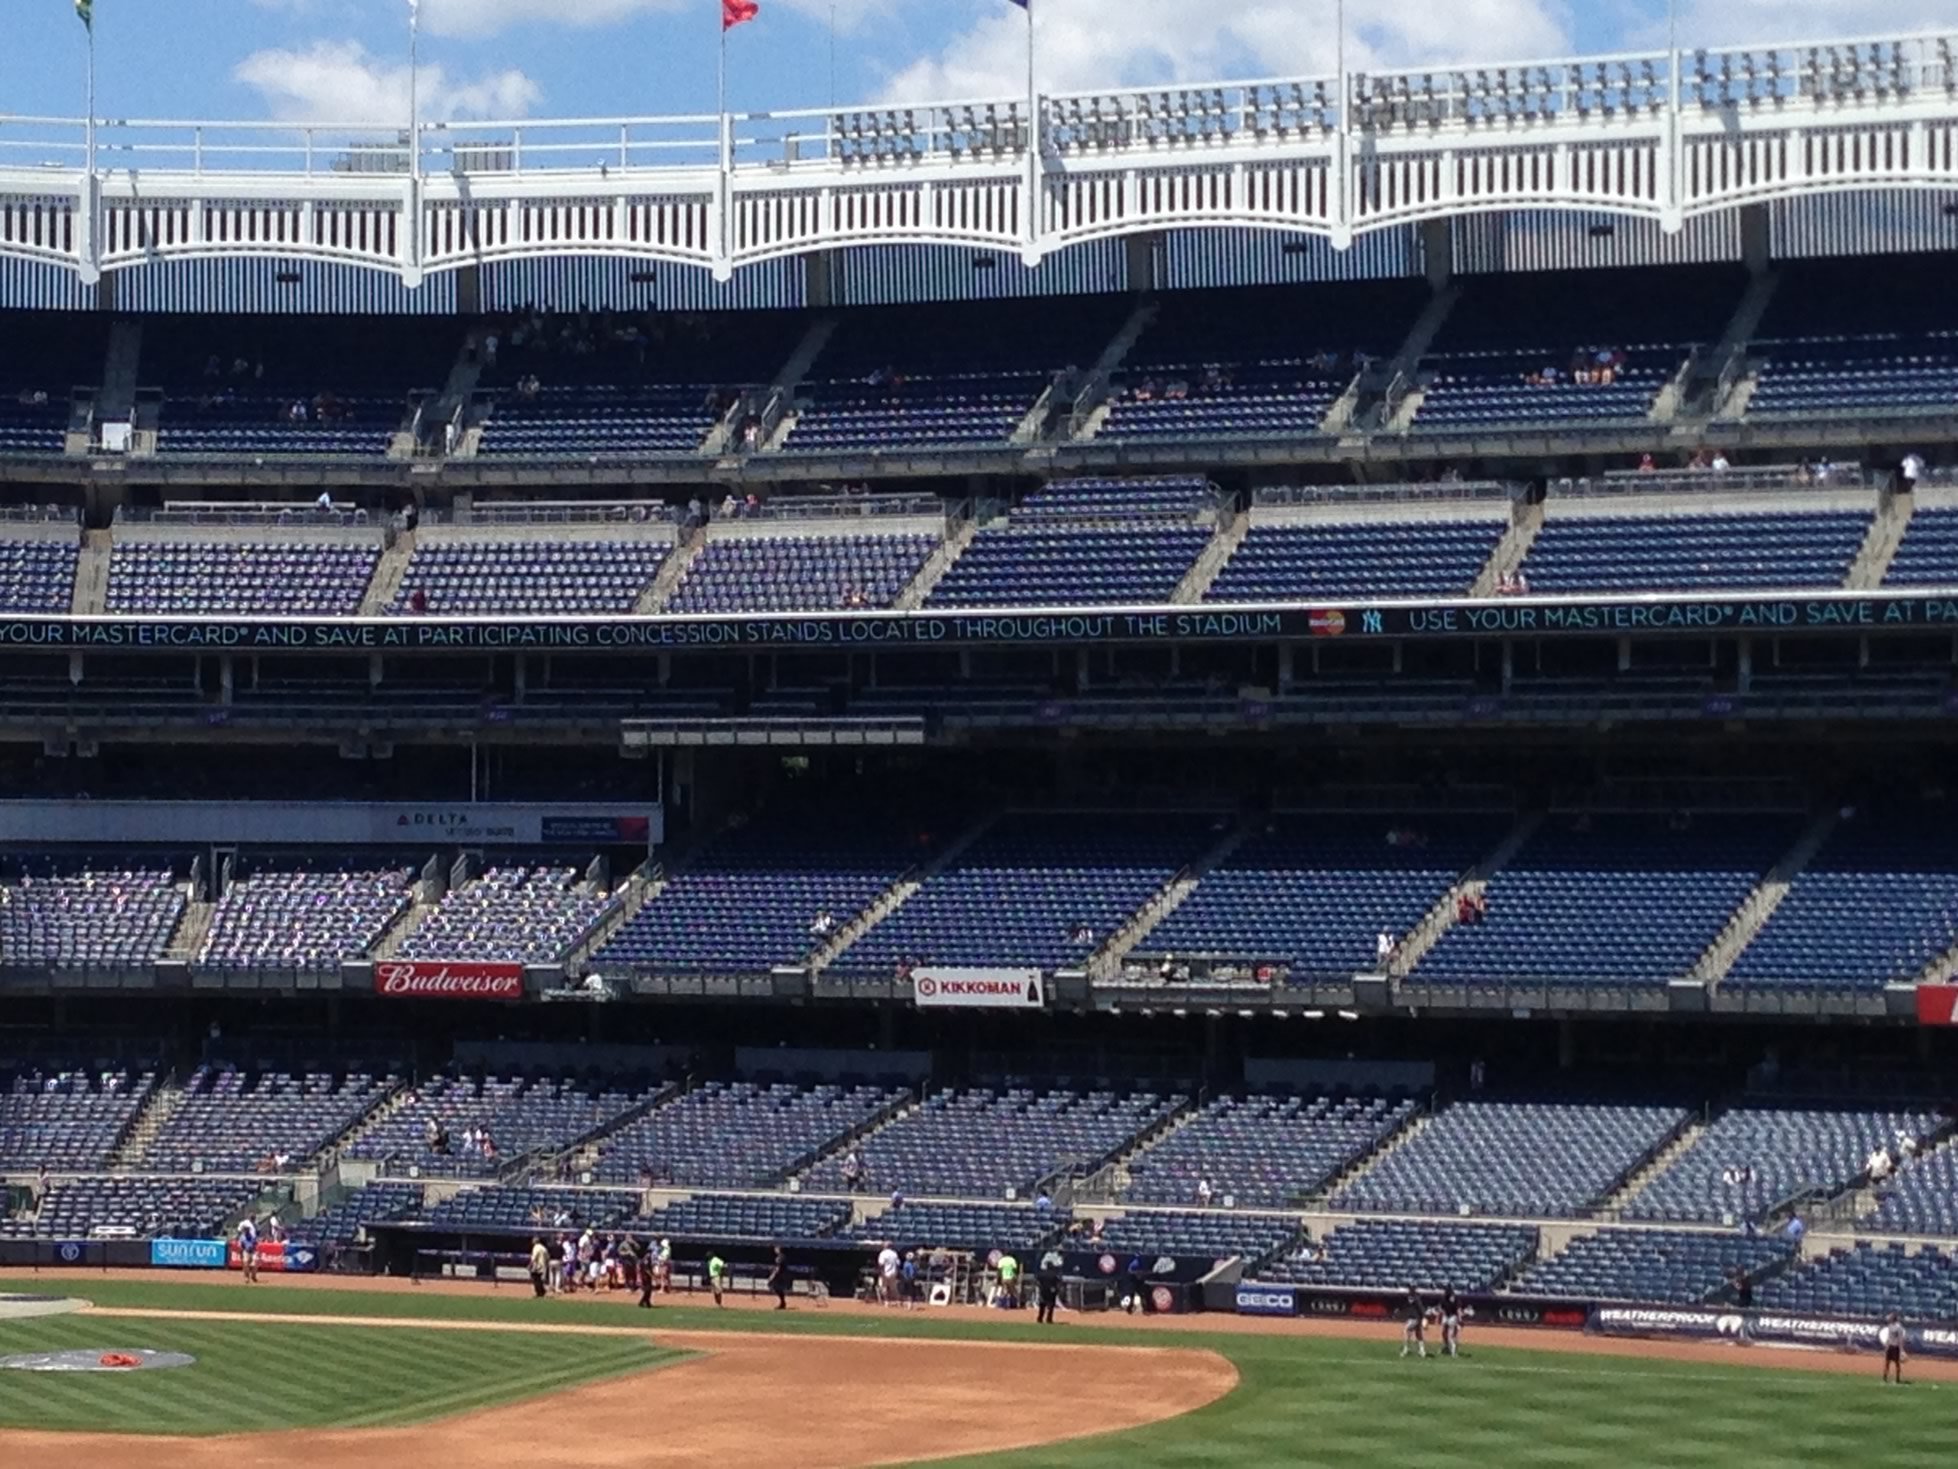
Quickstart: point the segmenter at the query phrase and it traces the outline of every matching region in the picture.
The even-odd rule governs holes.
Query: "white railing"
[[[1359,232],[1483,211],[1577,208],[1651,219],[1670,232],[1697,215],[1829,191],[1958,188],[1958,28],[1913,35],[1056,94],[781,112],[427,123],[416,129],[314,122],[117,119],[0,116],[0,254],[66,265],[83,277],[172,258],[265,257],[366,265],[417,284],[429,273],[514,258],[586,254],[692,264],[725,279],[742,265],[857,244],[951,244],[1017,254],[1029,264],[1074,243],[1183,227],[1267,228],[1322,236],[1342,248]]]

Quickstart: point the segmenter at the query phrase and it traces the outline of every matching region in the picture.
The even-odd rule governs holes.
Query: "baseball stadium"
[[[401,66],[343,123],[243,115],[334,53],[167,80],[196,121],[148,121],[130,63],[160,21],[50,1],[22,34],[30,72],[86,69],[86,108],[0,58],[0,1462],[190,1469],[423,1465],[1243,1469],[1272,1465],[1939,1465],[1958,1445],[1958,32],[1698,44],[1699,10],[1553,61],[1395,49],[1373,19],[1284,11],[1324,32],[1281,79],[1213,83],[1065,60],[1093,1],[962,0],[975,30],[925,73],[850,63],[874,103],[821,106],[815,0],[719,0],[711,109],[544,119],[530,71],[472,93],[465,68],[494,33],[550,78],[549,7],[409,0]],[[922,24],[875,5],[828,6],[828,45],[895,46]],[[262,3],[239,32],[296,37],[325,9]],[[569,52],[679,21],[581,19]],[[962,95],[972,36],[1005,58]]]

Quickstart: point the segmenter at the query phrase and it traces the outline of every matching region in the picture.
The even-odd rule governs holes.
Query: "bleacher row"
[[[382,1166],[383,1180],[290,1227],[293,1238],[340,1245],[385,1219],[481,1236],[589,1227],[700,1240],[895,1242],[906,1248],[1063,1250],[1244,1259],[1260,1282],[1381,1289],[1419,1286],[1678,1303],[1719,1300],[1743,1272],[1763,1305],[1856,1313],[1949,1311],[1958,1292],[1958,1262],[1937,1248],[1863,1243],[1806,1260],[1775,1222],[1791,1200],[1868,1189],[1859,1229],[1911,1235],[1952,1235],[1950,1118],[1931,1112],[1741,1103],[1692,1133],[1679,1107],[1467,1098],[1422,1114],[1408,1096],[1276,1092],[1191,1101],[1162,1093],[977,1086],[916,1096],[872,1083],[713,1082],[677,1094],[658,1084],[551,1076],[436,1075],[414,1086],[358,1069],[294,1073],[210,1063],[168,1088],[149,1070],[11,1062],[0,1098],[0,1174],[55,1164],[62,1175],[29,1216],[0,1221],[4,1237],[86,1238],[220,1230],[261,1196],[262,1176],[308,1167],[328,1150]],[[508,1177],[509,1161],[574,1155],[599,1187],[486,1182],[431,1200],[401,1176]],[[1091,1175],[1121,1156],[1108,1204],[1058,1208],[1037,1195],[1049,1177]],[[1547,1247],[1542,1220],[1575,1221],[1560,1247]],[[128,1174],[69,1178],[120,1156]],[[708,1190],[648,1206],[646,1189]],[[1896,1172],[1873,1182],[1869,1159],[1882,1150]],[[1582,1223],[1608,1201],[1625,1223]],[[484,1133],[499,1140],[496,1159],[471,1151]],[[1302,1226],[1311,1210],[1327,1217],[1316,1233]]]
[[[1145,300],[1119,293],[810,311],[517,315],[443,324],[415,318],[310,316],[267,325],[250,319],[141,316],[136,378],[155,403],[159,453],[383,455],[398,431],[441,449],[440,423],[481,426],[479,454],[497,459],[701,454],[712,449],[795,454],[1008,444],[1023,426],[1118,441],[1321,435],[1343,395],[1381,408],[1369,365],[1395,361],[1431,299],[1417,278],[1161,292]],[[1455,433],[1526,426],[1550,430],[1653,422],[1666,389],[1684,382],[1741,312],[1753,282],[1737,265],[1464,275],[1429,344],[1404,375],[1415,391],[1356,428]],[[1745,418],[1949,411],[1958,392],[1958,324],[1946,289],[1947,257],[1930,252],[1876,259],[1779,261],[1749,348]],[[88,398],[104,379],[109,324],[23,311],[0,321],[0,450],[61,453],[75,387]],[[1099,413],[1074,411],[1087,374],[1119,338],[1127,342]],[[802,373],[775,433],[748,435],[792,360]]]
[[[1455,990],[1525,985],[1661,986],[1689,975],[1762,883],[1804,841],[1815,850],[1717,983],[1733,989],[1871,991],[1937,970],[1958,946],[1958,867],[1943,800],[1806,817],[1778,812],[1652,816],[1629,812],[1283,812],[1264,815],[1082,811],[1005,812],[974,825],[957,812],[781,805],[704,842],[621,922],[627,888],[567,866],[494,865],[425,903],[406,869],[347,859],[249,859],[234,866],[191,961],[199,970],[319,971],[388,950],[401,959],[499,960],[545,966],[577,955],[597,975],[744,975],[817,962],[839,976],[886,980],[908,964],[1006,965],[1052,971],[1085,965],[1120,935],[1124,946],[1096,982],[1117,988],[1220,979],[1269,987],[1348,980],[1383,967],[1377,944],[1426,930],[1426,951],[1387,962],[1407,983]],[[187,915],[189,880],[163,859],[114,865],[79,856],[0,856],[0,955],[19,968],[68,969],[149,964],[164,956]],[[1131,934],[1132,921],[1179,879],[1189,890],[1162,920]],[[1457,894],[1479,890],[1479,910],[1464,916]]]
[[[699,614],[892,609],[916,585],[927,608],[1153,605],[1199,596],[1207,605],[1466,597],[1493,572],[1510,520],[1476,503],[1391,513],[1250,511],[1240,532],[1213,512],[1213,493],[1201,479],[1056,481],[981,527],[928,584],[921,580],[944,537],[917,529],[865,530],[861,521],[710,525],[702,543],[679,550],[671,524],[582,537],[518,528],[462,534],[425,529],[397,575],[383,583],[380,532],[339,540],[262,531],[225,539],[115,540],[102,607],[111,614],[354,615],[366,607],[387,616]],[[1758,508],[1722,508],[1627,496],[1615,506],[1550,501],[1546,518],[1509,574],[1535,594],[1840,590],[1872,533],[1873,509],[1811,509],[1768,495]],[[66,613],[74,602],[80,553],[76,538],[11,539],[0,521],[0,612]],[[1911,515],[1882,578],[1889,588],[1947,587],[1958,582],[1958,505],[1928,502]],[[661,592],[661,574],[681,556]]]

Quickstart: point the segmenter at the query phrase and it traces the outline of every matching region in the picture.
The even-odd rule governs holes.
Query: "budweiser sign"
[[[514,963],[439,961],[379,961],[374,966],[375,992],[387,997],[504,1000],[522,999],[524,992],[524,966]]]

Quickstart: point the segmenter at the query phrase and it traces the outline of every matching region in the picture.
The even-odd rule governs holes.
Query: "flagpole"
[[[421,174],[421,162],[419,145],[418,51],[419,7],[418,0],[410,0],[410,121],[409,140],[411,176],[419,181]]]
[[[85,145],[86,170],[91,179],[96,173],[96,121],[95,47],[91,13],[86,28],[87,36],[86,92]]]

